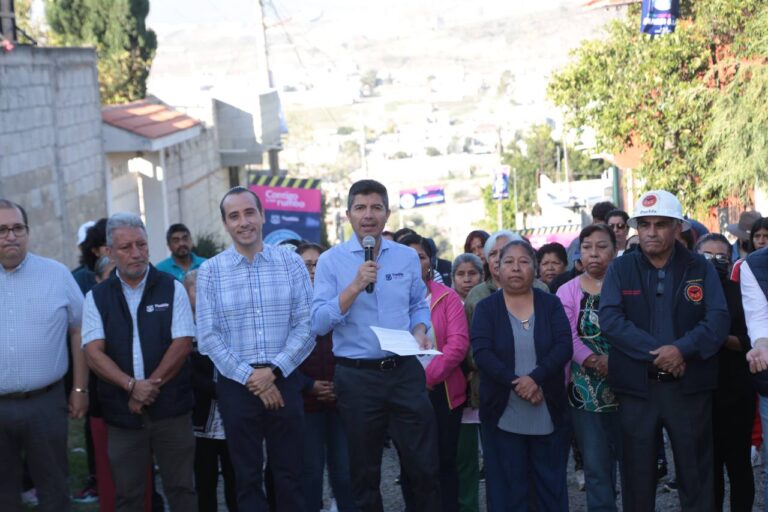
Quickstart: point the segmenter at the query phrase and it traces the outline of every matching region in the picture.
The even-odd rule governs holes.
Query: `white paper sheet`
[[[403,356],[416,355],[439,355],[443,353],[435,349],[428,350],[421,350],[417,340],[410,332],[403,330],[397,330],[371,326],[371,329],[377,337],[379,341],[381,349],[387,351]]]

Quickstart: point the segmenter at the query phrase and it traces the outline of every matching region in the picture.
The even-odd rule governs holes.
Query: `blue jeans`
[[[618,412],[592,412],[571,408],[574,429],[578,443],[582,452],[586,485],[586,498],[589,512],[617,512],[616,498],[617,468],[621,454],[621,433]]]
[[[768,436],[768,397],[760,395],[759,398],[759,409],[764,440],[763,443],[763,483],[765,496],[768,496],[768,462],[768,449],[766,439]],[[766,499],[763,510],[764,512],[768,512],[768,499]]]
[[[349,457],[346,437],[341,422],[338,412],[333,409],[319,412],[305,412],[305,426],[304,445],[305,465],[303,479],[306,512],[316,512],[322,508],[323,482],[324,467],[327,459],[330,483],[339,512],[351,512],[356,511],[351,485],[349,469]]]

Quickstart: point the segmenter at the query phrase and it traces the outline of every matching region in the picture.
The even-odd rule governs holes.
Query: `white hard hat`
[[[90,220],[84,223],[79,227],[77,235],[77,246],[81,245],[85,241],[88,229],[96,224],[96,221]]]
[[[659,216],[672,218],[681,221],[683,231],[690,229],[691,225],[689,221],[684,218],[681,204],[677,198],[669,192],[664,190],[656,190],[644,193],[637,202],[633,216],[628,221],[628,225],[633,228],[637,228],[637,219],[641,217]]]

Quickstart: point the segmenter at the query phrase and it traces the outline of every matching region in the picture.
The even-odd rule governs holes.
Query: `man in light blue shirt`
[[[216,386],[218,403],[225,426],[235,475],[239,510],[265,512],[268,508],[262,485],[263,445],[265,440],[274,477],[278,510],[300,511],[304,509],[301,481],[303,470],[303,402],[300,391],[302,381],[295,370],[310,353],[315,344],[310,332],[310,312],[311,288],[308,272],[301,258],[293,252],[264,244],[262,238],[264,211],[257,195],[244,187],[235,187],[225,194],[220,206],[224,226],[233,240],[233,246],[207,261],[199,268],[196,285],[196,300],[198,347],[201,353],[210,357],[220,374]]]
[[[424,349],[430,345],[425,333],[431,322],[418,254],[411,248],[383,239],[381,235],[390,213],[386,187],[371,179],[354,183],[349,192],[347,214],[355,234],[350,241],[330,249],[320,256],[316,270],[312,314],[313,331],[321,335],[333,330],[334,352],[337,364],[334,381],[337,404],[349,440],[350,468],[356,505],[363,512],[381,512],[383,508],[380,492],[380,466],[385,435],[388,431],[399,448],[401,462],[415,508],[420,511],[441,511],[440,502],[436,425],[434,412],[425,385],[424,369],[414,356],[404,357],[383,351],[370,326],[410,331]],[[367,236],[374,237],[373,261],[366,261],[362,241]]]
[[[30,234],[27,216],[22,207],[8,200],[0,199],[0,459],[0,511],[21,511],[22,453],[25,458],[36,487],[41,511],[69,511],[71,507],[68,485],[67,436],[68,425],[67,410],[72,418],[82,418],[88,407],[88,374],[84,356],[79,346],[82,293],[68,269],[58,262],[29,253],[27,249]],[[68,349],[72,349],[73,385],[67,406],[63,378],[68,368]],[[72,345],[67,346],[67,333]]]
[[[182,282],[187,273],[200,267],[206,259],[195,254],[192,250],[193,241],[189,230],[184,224],[178,223],[170,226],[166,234],[167,245],[171,253],[171,256],[159,262],[156,267],[159,270],[171,274],[177,281]]]

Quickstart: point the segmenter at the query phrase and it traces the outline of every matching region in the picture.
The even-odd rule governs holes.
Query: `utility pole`
[[[10,41],[11,43],[15,43],[17,38],[16,33],[16,28],[14,8],[14,4],[13,0],[0,0],[0,40],[4,39]]]
[[[258,29],[256,30],[257,42],[257,59],[258,71],[257,69],[258,80],[257,84],[260,94],[274,87],[269,62],[269,53],[266,35],[266,31],[263,0],[254,0],[254,11]],[[279,159],[279,148],[269,148],[268,152],[269,172],[270,176],[278,176],[280,170]]]

